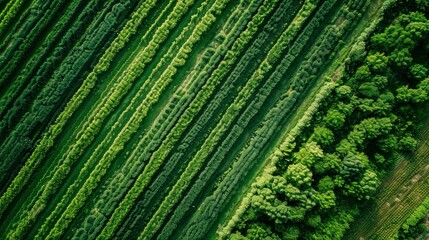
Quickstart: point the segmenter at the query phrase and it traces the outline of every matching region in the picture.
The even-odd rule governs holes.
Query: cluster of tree
[[[358,206],[372,197],[382,178],[394,163],[393,153],[400,151],[412,151],[418,143],[413,137],[419,107],[428,100],[428,62],[422,56],[428,55],[429,22],[425,13],[414,11],[397,16],[382,32],[375,34],[368,40],[366,48],[361,48],[359,53],[354,53],[334,94],[326,99],[311,123],[296,140],[295,145],[290,154],[276,163],[277,170],[272,174],[265,175],[263,180],[255,187],[256,191],[251,197],[250,206],[236,225],[236,232],[230,236],[236,239],[248,238],[253,239],[294,239],[301,238],[324,239],[340,239],[352,220],[359,212]],[[423,7],[423,0],[417,6]]]

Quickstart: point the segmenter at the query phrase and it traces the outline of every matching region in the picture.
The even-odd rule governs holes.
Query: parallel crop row
[[[188,149],[191,146],[198,146],[192,143],[198,135],[202,135],[201,130],[214,115],[215,110],[217,109],[224,98],[231,92],[232,82],[237,81],[237,77],[241,75],[244,79],[242,72],[252,55],[257,53],[256,49],[260,49],[262,43],[266,40],[269,35],[266,29],[273,27],[273,23],[280,20],[282,15],[285,15],[288,4],[282,4],[278,9],[264,30],[253,43],[242,58],[248,61],[240,61],[234,70],[226,80],[216,95],[205,109],[203,113],[197,121],[193,125],[186,136],[181,140],[179,145],[169,158],[165,160],[164,167],[145,194],[143,200],[134,208],[133,213],[137,216],[142,213],[151,214],[149,209],[147,209],[150,202],[153,201],[153,197],[156,195],[158,199],[162,199],[160,193],[161,186],[165,186],[167,177],[172,175],[174,169],[178,163],[185,166],[186,159],[182,158],[193,151]],[[171,180],[175,178],[169,178],[168,182],[175,183]],[[262,7],[260,11],[265,10]]]
[[[0,199],[0,212],[2,213],[28,181],[34,171],[44,158],[49,149],[53,146],[55,140],[61,133],[63,128],[73,114],[79,107],[91,91],[98,79],[98,75],[107,70],[116,54],[122,49],[131,36],[147,15],[150,9],[155,5],[155,0],[141,5],[124,27],[120,34],[118,36],[112,43],[93,70],[84,81],[82,85],[75,94],[67,105],[63,112],[59,115],[55,122],[44,135],[41,141],[37,146],[28,160],[17,176],[13,181],[7,190]],[[61,183],[58,182],[53,182],[57,185]]]
[[[57,106],[59,100],[46,96],[47,92],[51,93],[54,91],[61,97],[65,94],[60,91],[54,90],[58,84],[66,84],[66,80],[60,81],[54,76],[52,76],[58,82],[46,84],[46,88],[41,92],[46,94],[41,97],[36,96],[40,91],[40,89],[51,76],[55,66],[60,64],[63,59],[63,55],[67,55],[68,47],[73,47],[74,38],[77,33],[85,28],[87,23],[79,21],[74,26],[66,35],[54,51],[55,54],[44,60],[44,55],[56,38],[63,35],[60,29],[55,28],[51,31],[52,35],[48,35],[46,45],[43,43],[41,51],[37,51],[26,65],[23,71],[32,70],[24,76],[20,75],[13,83],[13,87],[26,87],[17,99],[13,99],[15,94],[19,94],[19,89],[9,89],[6,96],[1,97],[5,101],[0,107],[9,108],[7,112],[2,113],[2,118],[0,122],[0,134],[6,134],[13,122],[17,128],[13,130],[3,144],[0,153],[4,160],[0,167],[1,177],[0,179],[3,183],[9,175],[4,173],[10,172],[11,165],[19,163],[20,157],[24,157],[25,151],[34,140],[34,128],[41,128],[41,125],[36,125],[31,121],[43,121],[51,115],[51,111]],[[86,17],[88,23],[94,19],[87,17],[98,5],[95,1],[90,3],[90,6],[79,17]],[[70,18],[72,18],[74,11],[79,11],[77,4],[71,8]],[[40,103],[43,102],[46,106],[38,108],[31,107],[32,104]],[[20,117],[25,114],[25,118],[22,120],[27,123],[20,123]],[[55,74],[65,69],[62,64]],[[13,105],[7,106],[6,102],[14,100]],[[23,136],[27,136],[28,142],[21,141]],[[40,66],[36,64],[40,61],[46,61]],[[70,46],[63,46],[67,41]],[[85,42],[78,42],[78,46]],[[55,27],[62,27],[60,24]],[[61,24],[68,25],[59,21]],[[70,20],[69,17],[64,20]],[[18,145],[19,138],[21,140]]]
[[[78,159],[93,140],[96,134],[100,131],[103,121],[114,109],[119,103],[124,94],[127,93],[135,79],[139,76],[147,63],[151,61],[160,45],[167,37],[169,32],[177,23],[193,2],[194,1],[182,1],[177,3],[175,8],[167,20],[157,31],[153,37],[151,42],[141,51],[141,53],[128,69],[121,77],[116,87],[106,100],[104,105],[100,107],[95,117],[87,124],[83,133],[79,138],[68,150],[62,163],[45,186],[44,190],[41,195],[35,203],[31,211],[26,216],[25,221],[21,221],[16,229],[16,233],[22,233],[21,229],[24,229],[28,224],[32,222],[34,218],[44,207],[49,198],[56,190],[70,171],[71,165]],[[55,236],[61,233],[61,229],[57,232],[55,228],[50,232]],[[90,183],[82,188],[87,191],[94,183]],[[91,181],[99,181],[99,178],[90,178]],[[129,135],[131,131],[126,130],[124,134]],[[102,167],[99,171],[106,171]],[[116,146],[114,150],[120,150]],[[69,211],[75,211],[71,207]],[[80,204],[78,200],[75,204]],[[150,96],[154,97],[155,95]]]
[[[171,98],[167,105],[163,109],[156,120],[156,124],[151,127],[139,143],[137,147],[130,156],[120,171],[113,176],[106,190],[104,191],[96,205],[97,210],[97,214],[89,215],[87,219],[92,218],[93,220],[90,229],[98,229],[104,216],[110,215],[113,211],[119,198],[125,194],[128,187],[132,181],[142,169],[145,160],[150,151],[158,146],[163,138],[175,123],[183,111],[203,84],[208,76],[208,72],[213,71],[221,56],[226,53],[226,50],[232,43],[238,34],[235,32],[229,35],[226,28],[223,32],[218,35],[217,39],[198,62],[196,69],[189,75],[181,86]],[[228,21],[226,26],[238,24],[234,21]],[[235,11],[232,16],[236,14],[242,14],[242,9]],[[91,232],[92,235],[98,232],[89,229],[85,232]],[[228,36],[223,36],[225,31]],[[216,53],[211,55],[214,51]],[[244,18],[240,18],[242,21]]]
[[[89,28],[84,38],[72,50],[52,76],[32,103],[30,109],[25,113],[20,122],[16,123],[16,128],[12,131],[7,139],[3,144],[0,153],[4,160],[0,169],[2,174],[10,169],[10,167],[15,161],[21,157],[25,157],[26,150],[37,140],[38,134],[56,111],[62,100],[67,99],[68,91],[74,88],[74,85],[81,74],[83,74],[86,66],[90,64],[93,58],[100,54],[99,50],[104,48],[105,43],[110,37],[110,32],[119,26],[126,10],[123,6],[123,2],[114,5],[110,12],[107,11],[99,16],[95,21],[93,28]]]
[[[253,161],[261,150],[270,139],[273,133],[278,126],[282,118],[282,113],[288,113],[305,87],[306,83],[310,81],[316,77],[313,71],[317,72],[327,59],[328,55],[335,47],[335,43],[339,41],[349,28],[353,22],[355,14],[350,14],[348,18],[339,27],[338,32],[332,30],[328,27],[315,44],[316,47],[309,53],[309,57],[305,60],[292,81],[291,88],[281,96],[275,107],[272,108],[248,144],[239,155],[231,170],[215,191],[212,196],[206,199],[205,202],[191,221],[192,226],[184,237],[187,238],[200,238],[205,226],[211,226],[207,223],[210,216],[217,216],[220,212],[224,203],[229,197],[234,188],[247,172]],[[336,19],[347,17],[339,11],[337,14]],[[284,64],[288,65],[289,58],[286,57],[284,62],[279,65],[279,69]],[[315,68],[307,68],[310,65]],[[200,223],[204,218],[204,224]],[[301,41],[297,40],[298,46]],[[321,10],[324,10],[322,5]],[[312,26],[317,28],[317,25]]]
[[[35,14],[27,21],[20,31],[17,37],[14,41],[12,45],[7,50],[5,54],[0,59],[0,64],[1,68],[0,73],[0,87],[3,88],[9,83],[10,78],[9,77],[16,69],[19,65],[26,53],[31,50],[31,47],[39,36],[48,28],[49,24],[53,19],[61,7],[65,7],[64,0],[55,0],[57,1],[48,2],[38,1],[34,9]]]
[[[0,100],[0,113],[2,117],[0,124],[0,133],[4,133],[6,127],[11,125],[17,114],[21,112],[26,99],[32,99],[35,94],[35,86],[42,85],[48,80],[49,76],[54,70],[54,66],[58,64],[73,46],[80,35],[87,26],[93,19],[90,17],[89,13],[95,10],[100,3],[96,1],[91,1],[87,6],[78,0],[69,5],[65,12],[48,33],[38,49],[34,52],[32,56],[18,74],[11,76],[14,80]]]
[[[94,239],[99,230],[99,225],[98,227],[99,222],[96,218],[101,216],[105,219],[104,215],[98,213],[103,212],[103,208],[101,206],[97,205],[97,209],[95,212],[91,212],[86,218],[86,221],[83,222],[84,228],[82,228],[75,232],[75,238],[80,239],[85,238],[89,238]],[[146,35],[154,30],[157,23],[162,23],[161,20],[162,16],[167,15],[167,11],[169,11],[170,7],[174,5],[171,1],[158,16],[153,22],[154,22],[146,32],[142,39],[146,39],[148,35]],[[102,202],[100,204],[104,203],[104,199],[106,198],[103,194],[96,203]],[[115,175],[115,178],[112,180],[107,180],[113,182],[113,184],[117,183],[118,179],[117,180],[118,175]],[[111,190],[109,184],[108,190],[107,188],[105,192],[109,192]],[[86,222],[90,222],[90,221],[94,223],[93,224],[89,224]],[[91,235],[87,235],[86,235],[85,231],[89,234],[91,233]],[[119,177],[123,176],[119,173]],[[118,190],[118,188],[114,189]],[[92,221],[90,220],[95,219]]]
[[[119,224],[128,213],[132,206],[135,200],[143,190],[147,189],[149,183],[152,177],[162,165],[165,158],[174,146],[181,134],[187,129],[193,118],[201,109],[223,77],[228,73],[232,66],[231,65],[238,57],[257,30],[266,15],[265,6],[253,17],[246,30],[240,34],[240,36],[235,42],[222,61],[212,75],[207,81],[190,105],[186,110],[172,130],[167,136],[158,150],[154,153],[142,172],[138,177],[132,188],[130,189],[125,197],[113,214],[103,231],[101,236],[110,236],[115,231]]]
[[[281,37],[272,48],[265,59],[262,62],[242,89],[224,114],[222,118],[210,134],[205,140],[203,145],[189,163],[185,170],[168,194],[141,234],[141,238],[146,239],[152,236],[156,232],[167,215],[171,211],[172,207],[176,204],[183,192],[189,185],[192,179],[200,170],[205,160],[214,149],[220,139],[226,132],[234,121],[240,111],[245,105],[248,100],[275,63],[280,57],[283,50],[287,47],[287,43],[283,42],[284,34]]]
[[[171,80],[176,68],[180,67],[178,60],[186,60],[185,51],[192,52],[192,47],[201,35],[207,29],[209,25],[205,25],[200,22],[196,27],[190,27],[185,29],[194,29],[193,33],[183,47],[179,51],[165,71],[166,75],[162,75],[156,82],[147,96],[140,104],[134,112],[131,118],[101,158],[101,160],[97,158],[100,150],[105,144],[103,140],[93,153],[80,172],[75,183],[71,185],[54,211],[49,217],[39,232],[39,237],[43,236],[43,232],[48,230],[52,223],[50,220],[55,219],[55,215],[58,215],[67,202],[72,196],[79,181],[82,181],[88,177],[82,187],[77,193],[56,223],[54,229],[49,233],[48,238],[60,236],[67,227],[71,220],[75,217],[77,212],[81,208],[92,191],[97,187],[99,182],[103,177],[114,159],[123,148],[124,144],[128,142],[134,132],[136,132],[141,122],[153,104],[158,100],[159,96]],[[145,87],[143,86],[133,99],[131,103],[124,112],[128,112],[134,102],[139,102],[138,99],[142,97],[142,92]],[[187,30],[185,30],[177,39],[182,39]],[[91,172],[91,165],[97,163],[94,169]],[[122,114],[118,122],[124,121]],[[107,136],[105,140],[113,137]],[[215,8],[214,11],[220,10]],[[157,66],[161,65],[162,61]],[[115,129],[116,123],[113,127]],[[157,68],[153,71],[156,72]],[[204,16],[202,22],[204,22]],[[185,63],[182,61],[181,64]]]
[[[19,10],[22,6],[24,2],[24,0],[19,0],[15,1],[10,1],[3,10],[2,12],[1,10],[0,17],[1,21],[0,22],[0,35],[3,34],[3,33],[5,29],[11,21],[16,15]]]

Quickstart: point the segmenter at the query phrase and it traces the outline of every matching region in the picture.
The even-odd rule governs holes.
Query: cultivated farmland
[[[428,134],[420,134],[421,145],[414,138],[419,125],[425,119],[429,92],[429,63],[426,58],[429,51],[429,1],[364,0],[210,0],[121,0],[115,1],[87,0],[0,0],[0,159],[0,239],[341,239],[362,208],[378,197],[384,199],[393,194],[382,181],[396,176],[393,170],[400,154],[420,154]],[[414,199],[406,214],[399,211],[393,230],[399,229],[422,200]],[[375,194],[378,187],[385,188],[385,197]],[[404,181],[412,176],[406,173]]]

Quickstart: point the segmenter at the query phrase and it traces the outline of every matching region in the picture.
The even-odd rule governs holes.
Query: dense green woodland
[[[352,223],[372,201],[382,182],[396,166],[400,154],[412,155],[420,142],[416,134],[422,127],[429,101],[429,0],[304,0],[294,1],[272,0],[122,0],[114,1],[88,0],[0,0],[0,164],[0,239],[344,239]],[[382,239],[423,239],[429,235],[428,220],[429,206],[427,197],[395,226],[395,234]]]

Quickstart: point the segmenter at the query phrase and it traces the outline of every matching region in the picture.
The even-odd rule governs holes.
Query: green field
[[[178,0],[174,1],[142,0],[103,1],[99,0],[0,0],[0,156],[0,239],[353,239],[362,236],[383,239],[394,234],[428,194],[427,169],[427,126],[423,106],[429,99],[429,63],[426,58],[429,48],[428,2],[424,0],[397,1],[309,0],[290,1],[274,0]],[[405,37],[397,37],[387,30],[396,26]],[[420,141],[416,148],[414,137]]]

